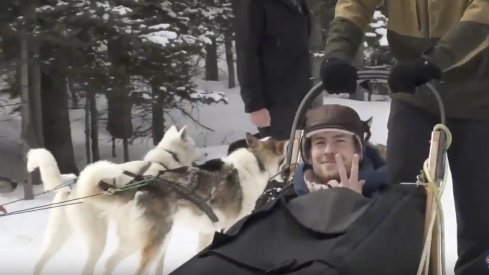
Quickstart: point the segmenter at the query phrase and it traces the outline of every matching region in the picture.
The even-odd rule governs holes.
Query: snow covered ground
[[[207,154],[207,159],[224,155],[230,142],[244,137],[245,131],[256,132],[243,112],[243,107],[239,94],[239,89],[226,89],[226,81],[214,82],[199,81],[199,87],[204,90],[211,89],[225,92],[229,101],[228,105],[221,103],[208,106],[202,105],[192,110],[201,123],[213,129],[209,131],[191,124],[190,133]],[[41,251],[44,231],[48,217],[48,211],[40,211],[31,213],[0,218],[0,274],[32,274],[32,267],[37,260]],[[20,124],[16,118],[0,123],[0,174],[21,180],[24,169],[20,164],[21,157],[19,144]],[[364,120],[373,115],[372,142],[385,144],[387,136],[386,124],[389,112],[389,102],[362,102],[338,98],[326,97],[325,103],[339,103],[351,106],[357,110]],[[85,247],[75,231],[72,237],[60,252],[48,264],[43,274],[79,274],[85,261]],[[192,229],[178,226],[178,234],[172,238],[165,262],[165,275],[191,257],[196,251],[196,234]],[[456,258],[456,231],[451,182],[449,177],[443,198],[445,213],[446,241],[446,259],[448,274],[453,274],[453,268]],[[71,116],[73,121],[72,130],[77,161],[81,168],[84,163],[84,144],[82,111],[72,111]],[[37,197],[34,201],[23,201],[17,204],[8,206],[9,210],[21,209],[49,203],[52,198],[52,193]],[[116,270],[116,274],[132,274],[136,269],[138,257],[134,255],[122,263]],[[132,160],[141,157],[148,149],[151,142],[137,142],[129,149]],[[108,244],[96,271],[100,273],[109,254],[115,249],[116,242],[112,228]],[[110,159],[110,143],[102,130],[101,137],[101,157]],[[21,187],[14,192],[0,195],[0,204],[22,197],[23,191]],[[172,116],[178,127],[191,122],[175,112]],[[117,161],[123,153],[119,148]]]

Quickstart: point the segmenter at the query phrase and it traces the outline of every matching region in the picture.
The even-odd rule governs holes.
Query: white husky
[[[41,273],[47,261],[51,258],[61,249],[73,230],[80,230],[88,247],[88,257],[82,274],[93,274],[96,264],[102,253],[106,243],[109,219],[115,221],[119,237],[128,238],[126,230],[131,221],[126,217],[131,210],[133,198],[115,204],[112,196],[101,194],[99,189],[94,187],[104,179],[118,178],[118,181],[127,182],[131,180],[130,176],[121,175],[125,170],[137,174],[143,171],[145,175],[156,175],[160,170],[171,169],[190,165],[198,158],[198,152],[193,139],[188,136],[185,125],[179,132],[174,125],[166,133],[157,146],[146,154],[143,161],[134,161],[121,164],[117,164],[106,161],[99,161],[86,166],[80,174],[74,189],[62,188],[57,190],[53,203],[90,196],[94,196],[83,199],[83,203],[65,207],[55,208],[51,210],[45,237],[44,250],[34,269],[34,274]],[[27,170],[31,172],[39,167],[45,190],[51,190],[62,184],[62,179],[56,161],[50,152],[44,149],[33,149],[28,152]],[[110,273],[117,263],[126,255],[132,253],[126,249],[118,249],[109,259],[106,272]]]
[[[238,220],[251,213],[259,196],[263,193],[268,180],[277,174],[284,158],[285,141],[279,141],[269,138],[259,140],[248,133],[246,140],[248,147],[233,151],[229,156],[219,159],[214,159],[195,167],[202,175],[194,177],[195,181],[189,182],[189,169],[174,170],[166,173],[161,177],[180,183],[182,187],[191,188],[194,195],[200,196],[214,212],[218,219],[215,223],[198,207],[192,202],[185,200],[180,200],[179,195],[170,191],[167,185],[158,183],[133,191],[117,193],[110,197],[95,198],[101,210],[118,209],[111,212],[111,217],[116,221],[119,232],[119,246],[116,252],[108,259],[106,273],[110,274],[119,262],[132,253],[141,251],[140,265],[137,274],[145,272],[152,263],[160,256],[156,272],[163,272],[164,255],[175,218],[202,233],[200,239],[201,247],[208,244],[216,230],[227,229]],[[97,183],[92,180],[86,181],[80,178],[78,184],[86,186],[90,191],[84,193],[88,195],[106,190],[106,183]],[[117,165],[107,163],[102,163],[99,169],[114,171],[114,175],[122,172]],[[128,181],[119,176],[112,183],[109,179],[110,185],[122,186]]]
[[[232,182],[228,181],[226,188],[219,188],[212,199],[211,206],[219,218],[219,222],[215,224],[203,213],[191,205],[187,202],[181,202],[188,207],[179,207],[178,212],[175,214],[174,223],[181,223],[194,228],[199,231],[199,239],[198,250],[201,250],[211,243],[215,231],[227,230],[236,222],[242,218],[250,214],[254,208],[257,200],[264,191],[269,180],[277,178],[285,159],[285,153],[288,142],[284,140],[280,141],[272,138],[265,138],[259,139],[247,132],[245,140],[248,148],[241,148],[234,151],[227,156],[220,159],[223,166],[230,166],[237,170],[238,174],[237,182]]]

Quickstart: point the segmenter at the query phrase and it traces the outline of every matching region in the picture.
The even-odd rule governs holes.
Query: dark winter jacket
[[[425,54],[427,59],[439,67],[444,72],[443,83],[438,85],[448,116],[463,118],[488,118],[489,111],[489,0],[387,0],[388,12],[388,30],[387,35],[390,49],[393,55],[398,61],[407,62],[415,60]],[[336,7],[335,18],[331,24],[325,52],[327,58],[333,57],[352,60],[362,40],[363,33],[371,19],[379,0],[339,0]],[[393,98],[434,113],[438,113],[438,108],[432,94],[424,90],[414,94],[402,93],[393,94]]]
[[[386,164],[384,159],[380,155],[378,151],[374,147],[367,146],[365,150],[364,156],[360,164],[359,171],[359,179],[362,179],[366,181],[363,187],[363,195],[370,198],[376,191],[380,191],[387,185]],[[293,179],[294,189],[298,195],[303,195],[309,192],[304,179],[304,172],[308,169],[312,169],[311,165],[303,164],[296,168]]]
[[[279,198],[261,207],[237,222],[226,232],[216,232],[211,244],[169,275],[187,275],[191,274],[208,275],[246,275],[269,274],[310,275],[314,274],[327,275],[371,275],[409,275],[416,274],[423,245],[426,196],[424,189],[411,185],[392,185],[374,199],[368,199],[347,188],[336,188],[329,190],[322,190],[303,196],[297,196],[288,192],[291,188],[286,188]]]
[[[241,94],[245,107],[245,112],[249,113],[264,108],[268,108],[278,103],[292,106],[295,110],[311,86],[310,79],[311,74],[308,42],[310,30],[309,14],[304,0],[238,0],[235,7],[236,23],[236,43],[238,71],[238,77],[241,88]]]

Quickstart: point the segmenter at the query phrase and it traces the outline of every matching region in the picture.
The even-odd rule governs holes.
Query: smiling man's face
[[[340,154],[344,161],[345,167],[348,173],[351,169],[353,154],[358,153],[357,150],[356,141],[353,135],[349,133],[341,131],[328,131],[315,134],[311,137],[310,158],[314,172],[324,185],[331,179],[339,179],[338,166],[335,160],[335,154]]]

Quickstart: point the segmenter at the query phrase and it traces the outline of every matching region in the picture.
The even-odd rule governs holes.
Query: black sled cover
[[[426,197],[424,188],[413,185],[393,185],[372,199],[368,199],[346,188],[337,188],[318,191],[298,197],[287,191],[271,202],[239,221],[225,233],[215,233],[213,243],[170,274],[175,275],[237,275],[260,274],[377,275],[412,275],[416,273],[421,255],[423,240],[425,201]]]

